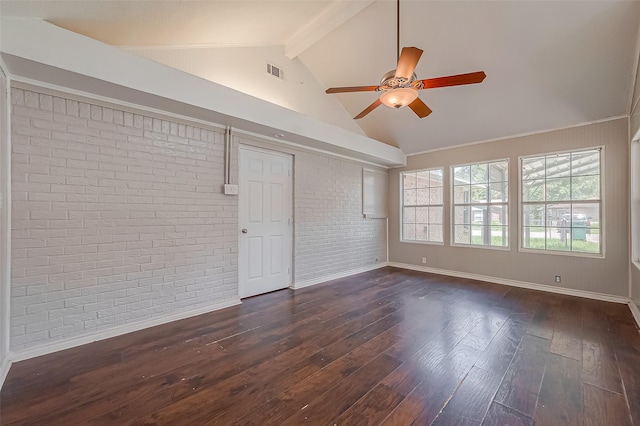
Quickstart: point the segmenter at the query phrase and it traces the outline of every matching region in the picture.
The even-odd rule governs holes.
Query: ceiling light
[[[379,99],[385,105],[389,107],[396,108],[400,108],[408,105],[415,100],[418,96],[417,90],[408,87],[404,88],[403,87],[388,90],[382,93]]]

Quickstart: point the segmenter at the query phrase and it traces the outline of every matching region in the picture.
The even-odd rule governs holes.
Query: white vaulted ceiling
[[[420,96],[434,112],[422,120],[407,108],[394,110],[381,106],[356,123],[367,136],[402,148],[406,154],[563,127],[629,114],[637,59],[637,43],[640,24],[640,1],[432,1],[402,0],[400,45],[418,47],[425,51],[415,71],[419,79],[483,70],[488,75],[483,84],[423,90]],[[395,68],[396,52],[395,1],[384,0],[300,1],[259,0],[255,1],[1,1],[0,12],[6,16],[22,16],[42,18],[62,27],[116,46],[152,51],[170,48],[225,48],[282,46],[282,54],[308,70],[307,75],[317,80],[299,91],[315,105],[320,97],[333,96],[339,113],[353,117],[376,99],[376,92],[327,95],[321,91],[329,87],[378,84],[383,74]],[[245,79],[248,94],[260,97],[260,93]],[[310,109],[282,102],[282,106],[308,113]],[[238,78],[234,88],[242,91],[242,78]],[[235,68],[234,73],[242,77],[244,70]],[[353,131],[353,122],[343,127]]]

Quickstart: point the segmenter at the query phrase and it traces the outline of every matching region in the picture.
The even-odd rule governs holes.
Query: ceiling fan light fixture
[[[401,88],[403,87],[384,91],[380,96],[380,101],[385,105],[392,108],[400,108],[408,105],[416,99],[418,98],[418,91],[412,88],[407,87]]]

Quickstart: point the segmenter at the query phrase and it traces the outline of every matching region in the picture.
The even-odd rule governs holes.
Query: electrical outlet
[[[426,264],[427,263],[427,259],[426,257],[422,257],[422,264]]]
[[[557,283],[561,283],[561,276],[557,275],[555,277],[555,282]]]

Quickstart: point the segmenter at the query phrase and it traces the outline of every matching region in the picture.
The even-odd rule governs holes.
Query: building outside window
[[[602,205],[601,188],[602,148],[524,157],[520,159],[521,171],[521,222],[522,226],[521,249],[579,253],[602,254]]]
[[[406,172],[401,173],[402,192],[402,241],[409,242],[422,242],[443,243],[443,168],[432,168],[434,169]]]

